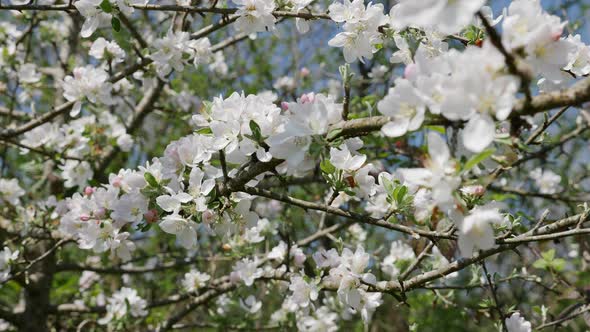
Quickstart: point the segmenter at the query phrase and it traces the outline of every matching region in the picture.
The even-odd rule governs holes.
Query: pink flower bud
[[[482,196],[485,192],[486,191],[484,187],[481,185],[472,185],[470,186],[466,186],[462,188],[461,189],[462,192],[469,195],[478,196],[476,197]]]
[[[157,210],[153,209],[152,209],[144,213],[144,217],[147,223],[155,223],[157,220],[158,222],[158,214]]]
[[[119,176],[118,176],[113,179],[112,184],[113,186],[118,188],[119,187],[122,185],[122,178]]]
[[[310,70],[307,67],[303,67],[302,69],[301,67],[300,74],[302,78],[306,77],[310,74]]]
[[[202,217],[203,222],[206,224],[210,224],[214,221],[215,217],[215,214],[212,210],[208,209],[207,210],[203,212]]]
[[[90,218],[89,216],[84,214],[85,215],[81,215],[80,218],[80,220],[84,221],[88,221]]]
[[[286,109],[287,111],[289,107],[287,102],[283,101],[282,100],[281,105],[282,110],[286,111]]]
[[[307,94],[303,94],[300,98],[300,103],[306,104],[307,103],[313,103],[315,98],[315,96],[313,92]]]
[[[94,217],[98,219],[102,219],[106,216],[106,212],[105,208],[99,208],[94,211],[93,212]]]
[[[84,189],[84,193],[86,196],[90,196],[94,193],[95,189],[92,187],[88,186]]]
[[[404,70],[404,78],[410,79],[410,78],[416,74],[417,69],[417,65],[412,63],[407,65],[406,66]]]

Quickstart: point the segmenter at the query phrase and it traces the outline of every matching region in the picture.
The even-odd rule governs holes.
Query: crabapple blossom
[[[166,215],[158,225],[164,232],[175,235],[180,243],[184,248],[189,249],[194,248],[197,244],[197,224],[194,222],[185,218],[178,213],[178,211],[174,211],[174,214]]]
[[[280,329],[306,331],[372,330],[386,328],[417,331],[443,329],[492,329],[503,324],[511,331],[530,331],[532,326],[556,325],[560,307],[555,293],[544,294],[541,305],[535,290],[556,275],[573,282],[584,280],[584,234],[589,232],[587,147],[590,93],[590,52],[582,28],[585,8],[565,3],[559,12],[538,0],[512,0],[503,11],[494,0],[401,0],[394,3],[336,0],[328,3],[305,0],[235,0],[207,5],[185,0],[151,3],[146,0],[78,0],[70,3],[42,0],[0,4],[0,243],[0,300],[8,310],[0,309],[0,330],[80,330],[103,324],[108,331],[168,330],[203,326],[215,329]],[[494,286],[481,288],[480,265],[502,276],[494,281],[517,281],[528,293],[496,292]],[[510,316],[496,315],[494,306],[478,306],[479,321],[440,319],[466,316],[473,303],[471,293],[480,301],[501,303]],[[529,308],[539,304],[542,310],[528,322],[514,308]],[[573,316],[566,324],[584,324]],[[570,291],[571,301],[584,296]],[[438,319],[415,319],[427,315]]]
[[[304,280],[304,278],[299,275],[295,275],[291,277],[289,288],[293,293],[291,297],[292,301],[300,307],[304,308],[310,305],[310,301],[315,301],[318,297],[319,292],[316,284],[312,282],[309,283]]]
[[[548,169],[535,168],[534,170],[530,172],[530,177],[534,180],[536,185],[539,189],[541,194],[552,194],[556,193],[562,189],[560,185],[561,181],[561,176]]]
[[[470,211],[468,215],[461,220],[457,220],[459,231],[459,237],[458,244],[462,257],[469,257],[474,249],[486,250],[495,247],[494,233],[492,225],[504,222],[504,216],[500,213],[498,204],[492,202],[485,205],[476,207]]]
[[[108,80],[108,74],[102,69],[89,66],[78,67],[73,70],[73,76],[66,76],[63,83],[64,97],[69,101],[75,102],[69,115],[74,116],[80,114],[82,103],[86,99],[94,104],[99,102],[108,105],[112,104],[112,99],[111,94],[112,84]]]
[[[114,320],[118,320],[124,317],[128,314],[137,318],[148,315],[148,311],[146,310],[147,302],[137,294],[137,290],[126,287],[123,287],[112,295],[108,300],[108,303],[106,307],[106,316],[98,320],[99,324],[105,325]]]
[[[460,0],[456,1],[438,0],[415,1],[409,0],[403,0],[391,8],[390,14],[392,25],[397,29],[401,29],[408,26],[412,26],[422,28],[429,28],[437,30],[445,34],[451,34],[456,33],[470,23],[474,15],[482,6],[486,2],[483,0]]]
[[[236,15],[240,15],[236,22],[236,29],[240,31],[248,34],[266,31],[270,31],[274,29],[274,25],[276,20],[272,13],[276,7],[274,0],[232,0],[235,4],[239,6]]]
[[[382,127],[382,131],[386,136],[397,137],[404,135],[408,131],[412,131],[417,130],[421,126],[424,119],[425,111],[425,104],[419,93],[408,80],[400,79],[395,80],[395,87],[390,89],[386,97],[378,103],[378,108],[381,113],[392,118],[392,121]]]
[[[506,328],[507,328],[509,332],[529,332],[532,330],[531,325],[531,323],[527,321],[521,316],[519,312],[514,312],[510,317],[505,319]]]
[[[212,278],[209,274],[200,272],[194,269],[185,274],[183,279],[182,284],[184,288],[187,292],[193,292],[205,286],[207,281],[208,281]]]
[[[19,250],[11,251],[9,247],[4,247],[2,251],[0,251],[0,282],[3,282],[9,278],[11,272],[11,268],[10,264],[18,258],[19,254]]]
[[[112,59],[113,63],[118,63],[123,61],[126,55],[124,50],[114,41],[107,41],[105,38],[101,37],[94,41],[90,49],[89,54],[97,59]]]
[[[14,205],[18,205],[20,197],[26,194],[25,190],[22,188],[20,186],[17,179],[8,179],[0,178],[0,202],[5,202]]]

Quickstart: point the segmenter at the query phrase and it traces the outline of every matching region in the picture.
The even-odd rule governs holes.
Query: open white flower
[[[194,221],[188,220],[181,216],[180,216],[176,210],[173,214],[166,215],[160,223],[159,226],[164,232],[171,234],[176,235],[177,239],[180,243],[185,249],[192,249],[196,247],[197,241],[197,233],[196,229],[197,225]]]
[[[291,283],[288,288],[293,292],[291,298],[298,306],[303,308],[308,307],[311,301],[314,301],[318,298],[319,292],[317,285],[313,282],[308,283],[299,275],[293,275],[291,278]]]
[[[12,252],[9,247],[4,247],[2,251],[0,251],[0,282],[3,282],[9,278],[11,270],[10,264],[18,258],[19,252],[18,250]]]
[[[453,200],[452,193],[460,185],[460,179],[456,175],[456,163],[451,157],[449,149],[446,143],[441,136],[433,132],[428,132],[428,147],[429,157],[425,162],[425,168],[401,168],[397,170],[401,176],[408,184],[412,186],[430,188],[432,191],[432,198],[445,212]]]
[[[459,235],[458,243],[461,255],[464,257],[470,257],[474,249],[486,250],[495,247],[495,239],[492,224],[499,224],[503,222],[505,218],[499,211],[500,206],[497,203],[493,202],[482,206],[475,207],[462,221],[458,221]]]
[[[538,188],[540,193],[545,194],[554,194],[560,191],[562,188],[560,184],[561,182],[561,176],[548,169],[535,168],[534,170],[530,172],[530,176],[535,182]]]
[[[184,288],[187,292],[193,292],[205,286],[207,281],[208,281],[212,278],[209,274],[200,272],[194,269],[193,269],[184,275],[184,279],[182,280],[182,284]]]
[[[508,329],[508,332],[531,332],[532,328],[531,323],[527,321],[521,316],[519,312],[514,312],[510,317],[505,319],[506,328]]]
[[[423,123],[426,105],[423,99],[419,94],[418,90],[414,88],[408,80],[399,78],[395,82],[395,86],[389,89],[388,93],[383,100],[379,101],[377,106],[379,111],[384,115],[391,117],[392,121],[384,125],[381,130],[386,136],[393,137],[398,137],[403,135],[407,132],[417,130]]]
[[[108,299],[108,303],[106,307],[107,312],[106,316],[98,320],[98,323],[104,325],[113,320],[117,320],[122,318],[129,314],[133,317],[145,317],[149,312],[146,310],[147,304],[146,300],[142,298],[138,295],[136,290],[127,287],[123,287],[117,292],[113,294],[111,298]]]
[[[113,105],[113,99],[111,95],[112,84],[108,80],[108,75],[103,69],[90,66],[78,67],[73,70],[73,76],[65,76],[63,84],[64,96],[68,101],[75,102],[70,113],[71,117],[80,114],[82,103],[85,98],[92,103],[96,103],[100,102],[106,105]]]
[[[399,30],[409,26],[424,28],[434,29],[444,34],[453,34],[458,32],[471,22],[475,13],[480,9],[486,0],[457,0],[453,1],[443,0],[424,0],[420,1],[408,0],[403,0],[391,8],[390,16],[393,27]]]
[[[4,179],[0,178],[0,202],[6,202],[15,206],[19,204],[19,199],[26,193],[20,186],[17,179]]]
[[[275,0],[232,0],[235,4],[239,6],[236,15],[240,16],[236,21],[236,29],[247,34],[266,31],[267,30],[273,30],[276,19],[272,14],[276,7]]]
[[[345,171],[351,173],[356,171],[361,168],[364,163],[366,159],[366,155],[352,155],[347,145],[343,144],[338,148],[330,148],[330,162],[337,168]]]

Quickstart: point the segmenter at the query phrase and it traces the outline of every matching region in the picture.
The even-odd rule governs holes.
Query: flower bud
[[[300,98],[300,103],[306,104],[307,103],[313,103],[315,98],[315,96],[313,92],[305,94],[303,94]]]
[[[212,210],[208,209],[202,213],[202,220],[204,223],[209,225],[209,224],[213,223],[213,222],[215,218],[215,214]]]
[[[147,223],[155,223],[157,220],[158,222],[158,214],[157,210],[153,209],[152,209],[148,211],[143,215]]]
[[[93,216],[97,219],[102,219],[106,216],[106,212],[105,208],[101,208],[103,207],[99,208],[94,211],[93,212]]]
[[[281,109],[285,111],[288,110],[289,106],[288,108],[288,103],[284,101],[282,101],[281,104]]]
[[[84,193],[86,196],[90,196],[94,193],[95,189],[92,187],[88,186],[84,189]]]
[[[307,67],[303,67],[302,69],[301,67],[300,74],[302,78],[309,76],[310,72],[310,71]]]

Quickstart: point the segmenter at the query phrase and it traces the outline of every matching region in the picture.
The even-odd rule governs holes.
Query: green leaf
[[[402,203],[406,194],[407,194],[408,189],[406,186],[402,185],[396,188],[395,196],[394,196],[396,200],[398,203]]]
[[[152,187],[157,187],[159,186],[158,182],[154,176],[151,173],[147,172],[145,173],[144,174],[144,178],[148,184]]]
[[[110,4],[109,0],[103,0],[100,5],[100,8],[106,13],[111,13],[113,9],[111,4]]]
[[[119,32],[121,28],[121,24],[118,18],[114,17],[112,17],[111,22],[112,27],[114,31]]]
[[[424,127],[427,129],[432,130],[440,133],[441,134],[445,135],[446,131],[445,127],[443,126],[441,126],[429,125]]]
[[[553,260],[551,265],[555,270],[559,272],[564,270],[565,268],[566,262],[564,259],[558,258]]]
[[[555,256],[555,249],[551,249],[541,254],[544,260],[549,261],[549,262],[553,260]]]
[[[547,265],[547,263],[546,261],[542,259],[539,259],[533,263],[533,267],[539,269],[546,269]]]
[[[337,128],[332,130],[327,134],[326,139],[330,141],[337,137],[342,133],[343,129],[341,128]]]
[[[262,137],[261,130],[259,126],[254,120],[250,120],[249,125],[250,128],[252,132],[252,136],[254,137],[256,141],[262,141]]]
[[[478,164],[482,162],[492,155],[495,151],[495,149],[493,148],[489,148],[476,155],[472,156],[465,164],[463,169],[463,173],[469,170]]]
[[[204,127],[202,128],[197,130],[196,132],[197,134],[206,135],[212,134],[212,131],[210,127]]]
[[[383,185],[385,189],[388,194],[392,194],[394,190],[393,184],[394,183],[385,177],[382,177]]]
[[[320,164],[320,168],[324,173],[329,174],[333,174],[336,170],[335,166],[327,159],[324,159]]]

